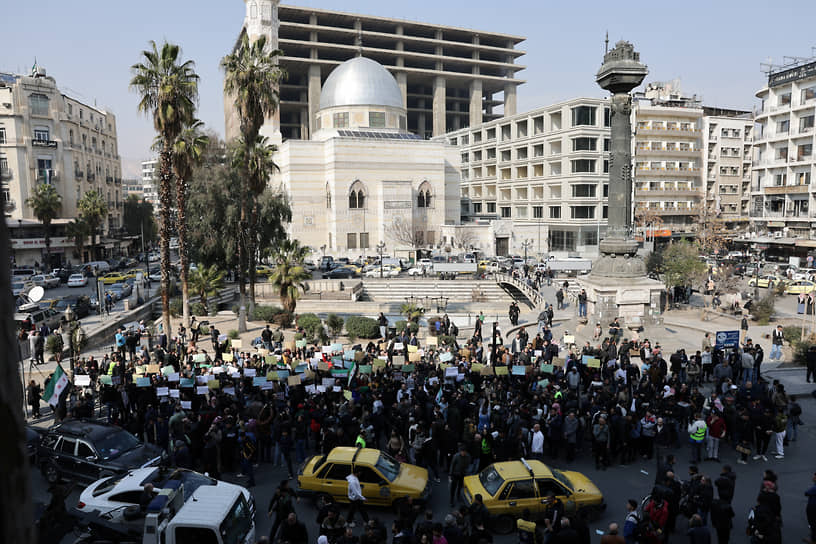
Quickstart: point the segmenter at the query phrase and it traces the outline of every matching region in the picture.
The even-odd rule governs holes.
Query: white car
[[[18,296],[29,291],[34,285],[34,284],[29,281],[13,281],[11,285],[12,285],[12,290],[13,296],[17,297]]]
[[[157,262],[161,259],[159,253],[156,252],[152,252],[148,254],[148,262]]]
[[[382,277],[397,277],[401,271],[398,268],[385,265],[381,269],[377,267],[365,273],[365,277],[372,278],[379,278],[382,271]]]
[[[418,267],[413,267],[408,270],[407,273],[410,276],[422,276],[425,269],[427,269],[428,273],[430,273],[432,269],[432,267],[428,266],[429,267],[420,266]]]
[[[432,260],[427,258],[423,258],[418,261],[418,266],[422,267],[423,266],[429,269],[431,268],[433,264]]]
[[[34,285],[42,287],[46,289],[51,288],[58,287],[60,282],[59,278],[54,276],[50,274],[39,274],[31,277],[31,281]]]
[[[200,486],[214,486],[218,489],[227,492],[237,489],[243,493],[248,503],[252,504],[252,498],[248,490],[240,486],[211,478],[203,474],[186,469],[158,467],[149,467],[130,470],[127,474],[114,476],[97,480],[82,491],[76,509],[83,513],[97,512],[113,523],[125,521],[125,510],[129,507],[139,507],[143,484],[152,483],[154,496],[167,487],[171,487],[171,482],[181,482],[184,487],[184,497],[186,501]]]
[[[85,287],[88,283],[88,279],[82,274],[73,274],[69,276],[67,284],[68,287]]]

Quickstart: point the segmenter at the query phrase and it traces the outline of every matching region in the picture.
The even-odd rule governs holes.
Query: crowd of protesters
[[[455,338],[453,345],[440,346],[406,330],[338,351],[301,343],[285,350],[282,331],[265,328],[255,349],[234,349],[213,325],[202,332],[196,322],[172,337],[160,331],[147,343],[144,324],[129,331],[118,330],[111,354],[76,361],[75,376],[89,374],[90,386],[68,388],[56,410],[57,418],[99,417],[165,449],[174,464],[218,476],[239,473],[250,487],[255,485],[254,469],[260,462],[285,467],[290,479],[310,452],[327,453],[337,446],[365,445],[381,449],[397,459],[426,467],[434,481],[449,478],[451,513],[441,520],[409,504],[391,528],[393,543],[455,544],[491,542],[489,517],[478,499],[469,509],[459,503],[462,478],[498,461],[536,457],[552,464],[592,456],[597,470],[651,459],[659,464],[658,477],[648,502],[631,501],[621,523],[607,532],[622,539],[603,542],[664,542],[676,529],[679,514],[688,520],[688,535],[713,531],[725,543],[732,526],[733,472],[725,465],[721,475],[707,474],[702,463],[731,458],[737,463],[766,463],[770,451],[781,460],[790,441],[795,443],[802,410],[794,397],[786,394],[783,384],[761,380],[762,347],[748,338],[737,348],[719,349],[707,333],[696,353],[665,353],[659,343],[625,330],[617,318],[606,326],[597,323],[593,340],[578,346],[567,332],[555,339],[548,320],[519,330],[506,343],[499,331],[483,325],[483,315],[465,339],[446,316],[432,325],[432,333]],[[317,522],[330,544],[387,542],[385,526],[368,518],[362,535],[334,505],[323,505]],[[519,539],[536,539],[539,532],[552,543],[590,542],[586,520],[559,515],[542,524],[520,517]],[[782,521],[774,474],[767,470],[749,530],[763,542],[775,543]],[[292,507],[290,491],[282,485],[284,498],[269,506],[277,521],[271,539],[296,544],[306,536]],[[687,482],[681,482],[674,468],[674,454],[686,446],[693,464]],[[199,386],[219,382],[202,394]],[[261,376],[272,376],[272,380],[259,385]],[[300,376],[293,385],[287,376]]]

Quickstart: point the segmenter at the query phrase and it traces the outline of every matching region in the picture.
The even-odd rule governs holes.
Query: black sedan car
[[[155,445],[141,442],[133,435],[117,426],[97,423],[84,420],[75,420],[65,422],[48,430],[43,437],[39,449],[39,463],[45,479],[51,484],[64,479],[92,482],[105,477],[123,473],[130,469],[158,465],[162,459],[161,449]]]
[[[68,306],[70,306],[76,318],[80,319],[89,315],[91,310],[91,302],[89,296],[67,296],[57,302],[53,308],[58,312],[63,314]]]
[[[357,273],[354,269],[347,267],[341,266],[328,271],[323,273],[322,276],[323,279],[347,279],[355,277]]]

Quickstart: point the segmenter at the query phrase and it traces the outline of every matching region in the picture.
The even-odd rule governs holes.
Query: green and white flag
[[[53,407],[57,406],[60,397],[63,391],[69,385],[69,379],[60,365],[58,365],[41,398]]]

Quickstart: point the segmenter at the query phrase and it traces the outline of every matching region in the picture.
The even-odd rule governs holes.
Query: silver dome
[[[403,108],[402,95],[396,80],[382,65],[375,61],[364,57],[356,57],[342,63],[333,70],[324,83],[321,94],[320,109],[338,106],[357,105],[387,106],[399,108]]]

